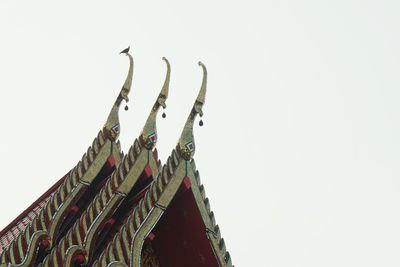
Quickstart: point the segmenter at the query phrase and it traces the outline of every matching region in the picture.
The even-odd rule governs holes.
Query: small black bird
[[[127,54],[129,52],[130,48],[130,46],[127,46],[129,47],[125,49],[120,52],[120,54],[124,53]]]

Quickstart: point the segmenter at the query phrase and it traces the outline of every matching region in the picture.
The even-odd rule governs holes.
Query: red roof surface
[[[12,241],[16,239],[19,233],[23,232],[28,224],[32,222],[35,217],[40,213],[40,211],[46,204],[53,194],[64,180],[68,173],[59,180],[49,189],[17,217],[0,232],[0,253],[9,246]]]

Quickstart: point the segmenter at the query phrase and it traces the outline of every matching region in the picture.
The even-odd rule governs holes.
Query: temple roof
[[[141,133],[134,141],[126,154],[121,151],[118,139],[120,128],[118,113],[122,101],[129,101],[128,94],[132,85],[133,71],[133,59],[128,48],[121,52],[129,57],[129,68],[127,77],[114,103],[104,126],[77,165],[4,229],[0,234],[0,266],[172,266],[233,266],[216,222],[194,163],[195,144],[193,128],[197,115],[203,116],[207,82],[207,70],[204,64],[198,62],[203,71],[203,80],[197,97],[189,114],[176,147],[163,166],[160,162],[156,148],[157,138],[156,120],[160,107],[165,108],[169,90],[171,68],[167,59],[163,58],[167,65],[166,78]],[[183,241],[183,246],[172,247],[165,244]],[[181,255],[181,259],[171,258],[174,254]]]

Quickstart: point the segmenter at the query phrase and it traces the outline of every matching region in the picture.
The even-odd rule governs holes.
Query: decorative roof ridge
[[[203,114],[202,108],[205,102],[206,89],[207,85],[207,70],[205,66],[202,62],[197,63],[202,67],[203,71],[203,77],[201,87],[195,102],[185,124],[180,138],[178,142],[178,151],[182,157],[186,160],[190,160],[193,156],[195,152],[195,143],[193,133],[193,127],[194,121],[198,113],[202,118]],[[202,126],[203,124],[202,120],[200,120],[199,125]]]
[[[194,149],[193,124],[197,114],[203,116],[202,108],[204,104],[206,91],[207,79],[207,70],[204,64],[200,62],[198,64],[203,68],[203,77],[202,84],[195,102],[185,124],[176,149],[173,150],[170,157],[168,157],[166,164],[163,165],[162,170],[158,177],[152,182],[149,188],[131,214],[126,220],[126,222],[115,236],[113,241],[109,243],[100,255],[98,259],[92,266],[103,266],[110,261],[122,261],[128,264],[131,256],[131,243],[136,232],[147,217],[150,211],[156,204],[164,191],[182,159],[186,161],[190,160],[194,154]],[[111,249],[115,246],[122,248],[122,250]],[[165,210],[165,207],[160,208]]]
[[[68,248],[73,245],[77,245],[79,244],[67,243],[72,240],[72,235],[74,235],[74,239],[78,241],[82,245],[86,234],[91,225],[98,215],[107,204],[111,196],[115,194],[115,188],[119,186],[124,179],[129,170],[134,164],[142,149],[138,139],[136,139],[126,155],[125,155],[116,169],[111,175],[99,192],[91,202],[85,211],[81,215],[79,219],[72,226],[67,232],[65,236],[51,250],[50,254],[43,260],[43,266],[51,266],[53,259],[61,259],[65,257],[65,253]],[[80,227],[83,227],[84,231],[80,231]]]
[[[170,65],[167,59],[163,58],[167,65],[167,72],[164,84],[151,111],[147,121],[139,138],[135,140],[128,152],[123,158],[121,162],[113,173],[110,178],[95,197],[86,210],[81,216],[79,220],[75,222],[73,226],[54,248],[51,250],[52,257],[49,256],[44,259],[43,266],[51,264],[52,258],[55,259],[60,257],[64,260],[66,250],[69,247],[76,244],[71,243],[71,240],[80,240],[78,245],[83,245],[86,239],[88,232],[95,220],[102,211],[108,204],[111,197],[115,194],[117,189],[125,179],[144,148],[150,150],[154,148],[157,138],[153,139],[152,136],[156,135],[156,116],[161,105],[164,109],[166,106],[165,102],[168,96],[170,76]],[[72,231],[72,229],[78,227],[76,226],[83,227],[83,231]],[[140,140],[145,140],[150,138],[151,140],[140,142]],[[87,243],[82,247],[86,248]],[[156,164],[158,163],[155,158]]]
[[[157,153],[155,147],[157,141],[156,130],[156,116],[160,107],[167,108],[165,103],[168,96],[169,87],[170,79],[170,74],[171,70],[169,62],[164,56],[163,59],[167,65],[167,71],[165,80],[163,86],[149,115],[141,134],[139,138],[139,143],[135,142],[136,146],[134,148],[138,155],[138,157],[140,156],[143,148],[149,152],[153,149],[152,158],[155,164],[151,164],[152,161],[148,160],[152,157],[146,157],[147,163],[155,168],[159,169],[160,165],[159,161],[154,157]],[[123,166],[119,165],[118,170],[122,177],[121,178],[122,183],[114,187],[114,190],[116,194],[125,196],[132,189],[136,182],[139,177],[131,177],[127,180],[128,176],[134,165],[133,163],[129,166],[125,165]],[[89,244],[85,244],[84,248],[90,250],[85,252],[91,254],[91,248],[90,239],[91,241],[90,235],[94,233],[91,226],[91,232],[86,235],[85,242],[89,241]],[[153,169],[153,174],[157,175]],[[165,117],[164,113],[162,117]],[[133,149],[131,147],[130,151]],[[89,259],[91,256],[90,254]]]
[[[100,267],[108,263],[110,259],[123,264],[132,264],[129,260],[133,257],[130,253],[134,250],[133,245],[133,239],[139,229],[143,229],[143,224],[149,220],[149,213],[154,208],[159,208],[164,211],[168,206],[163,206],[158,204],[159,197],[168,189],[169,181],[175,174],[176,168],[181,160],[176,157],[178,154],[174,150],[163,167],[158,179],[148,186],[146,191],[133,210],[131,215],[125,221],[120,230],[109,243],[92,266]],[[219,226],[216,223],[214,213],[211,209],[209,200],[206,196],[204,186],[201,182],[199,172],[196,168],[194,159],[192,159],[189,166],[187,167],[186,172],[192,172],[194,176],[191,185],[196,187],[202,197],[200,202],[195,198],[197,205],[202,205],[206,211],[210,223],[205,222],[206,228],[206,233],[214,250],[224,267],[233,267],[230,254],[226,249],[224,238],[222,238]],[[188,177],[193,177],[187,173]],[[130,247],[130,251],[126,248]],[[176,191],[174,195],[178,192]]]
[[[50,229],[52,223],[53,217],[63,202],[72,191],[77,184],[79,180],[85,173],[100,151],[106,142],[102,131],[99,131],[98,135],[94,140],[92,144],[82,158],[77,164],[69,173],[47,201],[44,207],[42,207],[39,213],[26,227],[24,232],[20,232],[18,236],[27,234],[29,236],[38,230],[42,230],[46,231]],[[0,258],[0,263],[4,262],[3,259],[7,262],[9,257],[3,257],[3,253],[6,256],[10,254],[12,250],[20,252],[14,256],[21,259],[25,258],[26,251],[19,250],[18,247],[24,248],[28,247],[30,238],[17,238],[16,242],[12,243],[5,249],[4,249]],[[10,262],[14,264],[18,262]]]
[[[194,148],[187,153],[176,153],[174,149],[172,154],[168,159],[159,176],[150,186],[148,190],[136,206],[132,214],[114,237],[113,241],[109,243],[93,266],[102,266],[112,261],[116,263],[135,266],[140,263],[140,257],[141,253],[140,248],[144,239],[148,233],[146,229],[152,229],[169,205],[177,191],[178,186],[182,183],[184,177],[188,177],[201,195],[200,199],[195,197],[197,205],[203,205],[199,209],[201,213],[207,213],[204,223],[206,226],[206,233],[221,265],[225,267],[231,267],[232,263],[230,255],[226,250],[225,242],[221,235],[219,227],[215,221],[214,213],[211,211],[208,198],[206,198],[204,187],[201,183],[199,173],[196,169],[195,161],[192,158],[194,152]],[[200,92],[184,129],[182,136],[187,137],[193,128],[193,122],[196,115],[195,112],[202,115],[201,109],[205,99],[206,70],[203,64],[202,66],[205,73]],[[179,174],[175,173],[180,162],[182,157],[186,162],[184,170],[180,169]],[[172,183],[171,178],[176,175],[182,176],[182,181]],[[181,137],[180,141],[177,146],[177,151],[182,152],[182,145],[184,138]],[[163,199],[160,204],[160,196],[165,193],[168,197]],[[146,227],[142,224],[146,222]],[[184,141],[190,141],[189,138]],[[175,177],[177,181],[180,179]],[[166,193],[167,189],[170,193]],[[126,250],[130,247],[130,251]]]
[[[52,195],[63,182],[70,172],[69,172],[60,179],[49,189],[44,193],[34,202],[27,208],[17,217],[3,229],[0,233],[0,241],[1,239],[0,248],[0,255],[2,254],[3,250],[7,248],[9,244],[7,246],[3,246],[3,240],[11,231],[14,236],[16,231],[13,229],[17,228],[17,234],[23,232],[29,223],[31,223],[35,216],[39,215],[38,214],[37,208],[41,209],[49,200]],[[24,224],[22,230],[21,228],[20,223]],[[32,213],[35,214],[36,215],[32,215]],[[2,262],[1,258],[0,262]]]
[[[210,205],[209,199],[206,197],[204,185],[201,183],[199,171],[195,169],[196,167],[194,159],[192,159],[190,165],[192,170],[194,174],[195,182],[194,184],[198,189],[201,195],[202,200],[200,204],[195,197],[197,205],[203,205],[206,210],[211,223],[211,229],[207,228],[206,230],[208,235],[212,235],[215,239],[215,243],[211,242],[214,248],[215,252],[219,253],[225,264],[224,266],[230,267],[232,266],[232,262],[230,254],[226,249],[224,238],[222,238],[219,226],[216,223],[214,212],[211,210]],[[193,182],[192,185],[193,187]]]
[[[48,236],[46,232],[47,231],[40,231],[40,230],[33,233],[28,244],[26,256],[22,259],[21,263],[0,263],[0,267],[11,267],[28,266],[32,266],[37,257],[37,252],[40,248],[45,249],[46,249],[49,244],[47,241],[49,237]],[[15,260],[12,254],[11,258]]]
[[[170,74],[171,70],[169,61],[165,57],[161,58],[166,62],[167,67],[167,71],[164,83],[162,88],[153,106],[142,131],[140,137],[140,141],[141,139],[143,145],[150,151],[156,145],[157,140],[156,117],[160,107],[166,108],[165,102],[168,96],[169,87],[170,81]],[[165,118],[165,113],[163,113],[163,118]]]
[[[129,68],[127,76],[123,86],[122,87],[119,94],[116,99],[113,105],[103,129],[107,138],[113,141],[117,140],[119,136],[120,132],[119,113],[119,109],[121,104],[124,99],[126,103],[130,101],[129,100],[128,95],[131,89],[133,74],[134,63],[133,58],[131,54],[129,54],[130,47],[129,47],[120,52],[120,54],[125,54],[129,59]],[[125,109],[127,110],[128,108],[126,105]]]
[[[158,176],[150,185],[147,190],[134,208],[130,216],[126,219],[125,224],[121,226],[119,232],[115,235],[113,240],[108,243],[105,248],[100,254],[98,258],[91,266],[106,266],[109,261],[123,261],[127,264],[129,262],[130,250],[131,246],[130,245],[136,231],[138,230],[150,211],[155,205],[165,189],[168,183],[174,174],[179,163],[180,163],[181,159],[175,149],[174,149],[168,158],[166,164],[163,165],[161,173]],[[121,250],[112,249],[116,246],[117,246],[123,249]]]
[[[114,160],[116,166],[120,161],[121,149],[120,145],[112,141],[105,139],[103,134],[100,130],[98,137],[99,142],[93,141],[93,146],[89,147],[87,153],[85,153],[81,160],[72,172],[73,181],[74,183],[68,187],[68,194],[60,197],[62,199],[55,198],[59,203],[59,205],[55,212],[51,214],[51,220],[49,220],[48,231],[51,240],[55,241],[62,222],[69,211],[70,207],[76,202],[76,198],[79,198],[80,194],[85,191],[88,186],[89,186],[109,159],[111,156]]]

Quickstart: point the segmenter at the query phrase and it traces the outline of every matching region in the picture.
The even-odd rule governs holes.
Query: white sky
[[[235,266],[307,267],[334,266],[399,266],[400,234],[399,105],[400,37],[400,1],[270,1],[176,1],[67,1],[61,4],[56,1],[2,1],[0,6],[0,109],[2,125],[0,137],[1,157],[0,228],[6,225],[78,162],[103,124],[126,75],[129,60],[117,53],[131,44],[136,66],[129,112],[121,112],[122,133],[120,138],[125,152],[138,135],[163,82],[166,68],[160,57],[166,56],[172,64],[172,75],[166,120],[158,120],[160,158],[164,162],[175,145],[201,83],[201,71],[196,62],[201,59],[207,66],[209,73],[208,93],[205,108],[204,127],[195,127],[197,149],[195,160]]]

